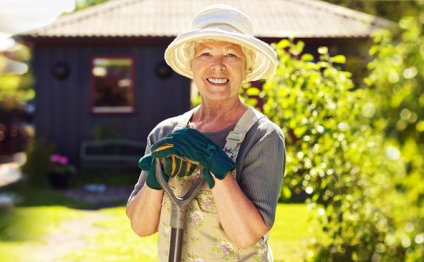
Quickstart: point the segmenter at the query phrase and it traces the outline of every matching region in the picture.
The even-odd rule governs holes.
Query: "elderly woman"
[[[199,12],[193,19],[192,30],[182,33],[170,44],[165,53],[166,62],[176,72],[193,80],[201,94],[202,104],[185,114],[165,120],[157,125],[149,135],[146,155],[140,160],[141,174],[127,205],[127,214],[130,219],[133,230],[140,236],[147,236],[159,231],[158,241],[159,257],[161,261],[166,261],[169,253],[170,209],[170,200],[162,189],[155,176],[155,159],[161,159],[162,167],[170,187],[176,192],[184,192],[196,174],[204,176],[206,182],[189,207],[182,251],[183,260],[210,261],[244,261],[249,260],[272,261],[272,254],[267,242],[268,233],[274,222],[276,208],[284,172],[285,158],[284,138],[281,129],[259,112],[243,103],[240,99],[239,94],[242,83],[272,76],[277,66],[276,54],[269,45],[252,36],[252,25],[249,17],[235,8],[221,5],[213,5]]]

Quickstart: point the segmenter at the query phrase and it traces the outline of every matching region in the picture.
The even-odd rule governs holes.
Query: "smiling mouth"
[[[225,78],[207,78],[207,80],[209,83],[217,85],[218,83],[218,85],[222,85],[228,83],[229,81],[229,79]]]

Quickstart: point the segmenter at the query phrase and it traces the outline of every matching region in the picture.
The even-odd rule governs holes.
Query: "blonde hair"
[[[189,60],[193,60],[195,53],[195,48],[197,44],[201,44],[213,42],[217,42],[217,40],[209,39],[211,40],[205,40],[193,41],[186,43],[184,47],[185,51],[185,52],[188,56]],[[249,71],[253,70],[252,66],[255,60],[256,56],[255,52],[243,46],[240,46],[245,57],[245,70],[251,72]]]

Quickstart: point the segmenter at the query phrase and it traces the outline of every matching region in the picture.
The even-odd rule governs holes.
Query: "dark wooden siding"
[[[122,45],[108,46],[96,45],[92,47],[88,44],[75,46],[45,45],[35,45],[34,50],[34,59],[33,64],[36,80],[36,104],[35,121],[37,138],[44,138],[56,145],[57,151],[71,157],[74,161],[78,161],[79,148],[82,141],[90,139],[90,132],[99,125],[111,125],[118,131],[121,137],[141,142],[145,142],[148,134],[153,127],[163,119],[182,113],[189,109],[190,99],[189,80],[174,73],[168,79],[162,79],[155,75],[155,68],[157,64],[163,62],[163,54],[166,46],[145,45],[139,46],[126,46]],[[135,112],[130,114],[95,114],[90,112],[90,79],[91,59],[95,56],[113,56],[115,55],[129,56],[134,58],[135,64]],[[58,62],[64,62],[69,65],[70,73],[69,77],[64,80],[55,79],[51,73],[52,67]]]

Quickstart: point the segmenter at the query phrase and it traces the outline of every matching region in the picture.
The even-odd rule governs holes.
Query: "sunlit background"
[[[143,41],[123,31],[120,39],[101,34],[105,29],[101,23],[96,26],[97,38],[91,42],[77,34],[65,39],[67,31],[54,22],[71,17],[95,17],[111,6],[124,8],[133,4],[152,6],[161,1],[145,0],[0,0],[0,260],[9,261],[156,261],[156,235],[140,239],[131,230],[125,214],[125,202],[138,176],[136,161],[143,153],[145,145],[144,133],[151,129],[149,119],[154,122],[200,102],[195,89],[189,91],[177,91],[182,84],[189,89],[191,83],[175,75],[163,61],[161,46],[172,39],[170,35]],[[282,128],[286,138],[287,165],[275,224],[270,233],[270,243],[276,261],[423,261],[424,257],[424,82],[424,1],[378,0],[373,1],[341,0],[316,1],[298,0],[311,11],[296,21],[304,27],[311,17],[324,11],[351,21],[359,28],[364,24],[374,28],[362,36],[354,36],[354,28],[341,30],[338,36],[331,39],[293,36],[271,38],[279,57],[279,67],[275,77],[243,87],[241,92],[246,102],[258,108]],[[150,112],[158,104],[158,95],[166,99],[168,108]],[[154,85],[146,89],[139,88],[145,83]],[[282,1],[263,0],[270,5]],[[80,76],[76,72],[87,72],[87,77]],[[86,58],[87,63],[80,63],[79,57]],[[142,28],[145,19],[134,28]],[[127,8],[125,14],[130,15],[133,9]],[[316,29],[330,27],[324,23]],[[261,1],[245,0],[253,4]],[[140,105],[140,98],[146,97]]]

